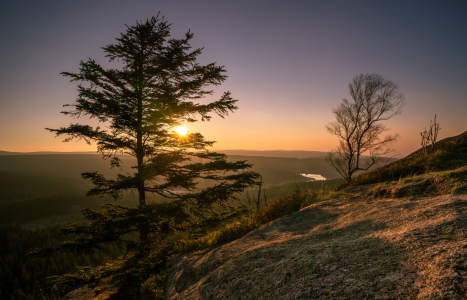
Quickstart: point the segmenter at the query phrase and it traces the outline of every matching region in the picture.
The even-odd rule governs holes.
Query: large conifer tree
[[[236,193],[253,184],[258,174],[245,170],[252,166],[244,161],[228,162],[224,154],[209,152],[205,149],[214,143],[206,140],[200,133],[190,133],[183,136],[173,131],[173,127],[185,122],[208,121],[213,113],[223,117],[237,108],[229,92],[225,92],[219,100],[206,104],[198,104],[197,100],[214,93],[209,86],[220,85],[226,78],[224,67],[214,64],[200,65],[197,61],[202,49],[191,50],[189,41],[194,35],[188,31],[183,39],[170,38],[170,25],[162,19],[154,18],[130,27],[118,38],[116,43],[102,47],[110,61],[121,62],[121,69],[105,69],[93,60],[81,62],[79,73],[61,73],[75,81],[79,81],[79,95],[75,104],[69,106],[74,110],[62,112],[73,117],[87,116],[99,120],[103,128],[80,124],[70,124],[67,128],[47,129],[59,136],[67,136],[66,141],[83,138],[87,143],[96,142],[99,153],[109,160],[113,167],[119,167],[122,162],[117,155],[126,154],[134,156],[137,162],[134,174],[121,174],[115,179],[108,179],[96,172],[82,173],[83,177],[91,180],[96,186],[89,191],[88,195],[109,195],[118,198],[124,190],[137,190],[140,204],[133,208],[116,204],[107,204],[102,211],[83,210],[84,215],[91,221],[87,224],[73,224],[64,228],[65,232],[78,234],[78,238],[73,242],[62,244],[59,249],[78,250],[92,250],[107,243],[116,242],[124,244],[129,251],[133,267],[136,260],[144,259],[158,243],[178,229],[194,228],[222,218],[218,213],[209,214],[214,208],[224,205]],[[161,203],[149,203],[146,199],[147,193],[155,193],[169,200]],[[205,188],[197,188],[197,179],[204,179],[212,183]]]

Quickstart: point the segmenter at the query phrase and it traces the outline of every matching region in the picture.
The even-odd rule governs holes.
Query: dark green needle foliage
[[[182,39],[170,38],[170,24],[156,16],[149,20],[128,27],[115,43],[102,48],[110,60],[122,66],[118,69],[106,69],[93,60],[81,62],[79,73],[61,73],[78,82],[79,97],[74,105],[67,105],[73,110],[62,112],[75,118],[86,116],[99,121],[101,128],[82,124],[71,124],[67,127],[49,130],[59,136],[66,136],[65,140],[82,139],[89,143],[97,143],[99,153],[109,160],[112,167],[119,167],[122,162],[117,155],[126,154],[134,156],[137,162],[134,174],[121,174],[115,179],[109,179],[96,172],[82,173],[83,178],[91,179],[95,186],[87,195],[110,195],[117,199],[126,191],[138,191],[139,205],[135,207],[128,207],[116,204],[107,204],[102,211],[83,210],[84,215],[90,222],[86,224],[73,224],[64,228],[63,232],[77,234],[78,238],[53,250],[93,251],[115,242],[129,251],[120,261],[93,271],[84,271],[56,278],[54,282],[59,284],[80,283],[124,271],[142,282],[154,271],[163,267],[164,259],[159,259],[170,252],[170,241],[178,233],[199,234],[202,229],[237,214],[241,209],[230,207],[226,204],[237,193],[254,184],[259,174],[246,170],[252,166],[244,161],[228,162],[225,155],[207,151],[207,147],[212,146],[213,141],[206,141],[200,133],[189,133],[183,136],[173,131],[173,127],[187,122],[209,121],[212,115],[223,117],[237,109],[236,102],[227,91],[216,101],[202,105],[197,100],[213,94],[212,86],[220,85],[226,78],[224,67],[213,63],[202,65],[196,61],[203,49],[191,49],[189,42],[193,35],[189,30]],[[166,202],[147,202],[147,193],[155,193],[166,198]],[[201,188],[196,187],[200,180],[209,183]],[[47,254],[44,250],[35,255]]]

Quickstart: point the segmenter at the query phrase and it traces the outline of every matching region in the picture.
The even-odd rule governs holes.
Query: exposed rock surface
[[[467,195],[447,195],[417,200],[395,199],[386,199],[371,201],[362,201],[335,199],[322,202],[262,226],[242,238],[214,249],[176,256],[168,262],[168,279],[165,299],[368,299],[464,299],[467,280]]]
[[[106,278],[100,281],[98,285],[94,286],[86,285],[85,286],[72,291],[65,295],[59,300],[87,300],[91,299],[100,300],[108,300],[116,298],[114,297],[112,298],[117,292],[119,288],[119,281],[114,280],[111,278]]]

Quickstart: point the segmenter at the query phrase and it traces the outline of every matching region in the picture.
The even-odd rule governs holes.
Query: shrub
[[[294,212],[298,211],[303,208],[319,201],[319,193],[312,189],[305,191],[295,190],[284,197],[269,204],[263,207],[249,215],[226,225],[220,229],[197,239],[184,242],[180,244],[179,253],[187,252],[209,248],[224,244],[240,238],[260,226]]]

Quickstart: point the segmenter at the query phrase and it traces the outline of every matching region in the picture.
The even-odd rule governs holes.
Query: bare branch
[[[387,154],[390,150],[389,145],[399,138],[397,134],[393,135],[381,136],[389,129],[380,122],[388,120],[401,113],[404,102],[404,96],[398,90],[398,85],[392,81],[376,74],[359,74],[349,84],[349,92],[352,98],[351,100],[345,99],[338,107],[333,109],[336,121],[328,124],[326,130],[339,138],[339,146],[326,156],[326,160],[345,180],[350,181],[354,173],[358,171],[365,171],[378,162],[381,155]],[[361,167],[360,157],[369,152],[370,159],[365,165]]]

